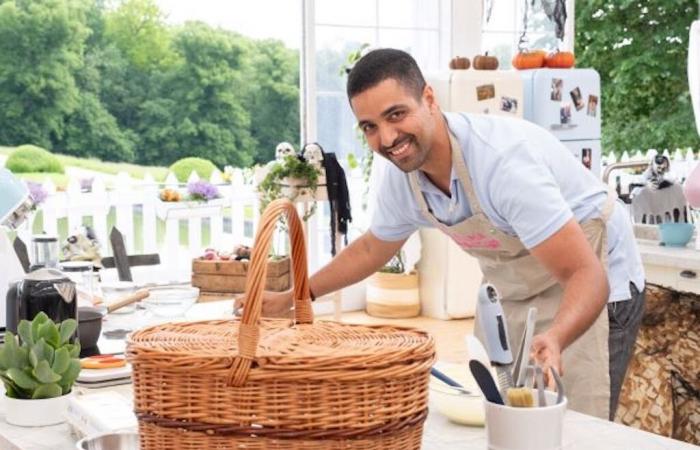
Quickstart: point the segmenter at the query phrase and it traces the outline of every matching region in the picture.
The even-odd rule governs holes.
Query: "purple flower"
[[[34,203],[35,207],[38,206],[45,201],[48,195],[47,191],[43,187],[40,183],[28,181],[26,183],[31,197]]]
[[[189,195],[192,200],[201,201],[208,201],[214,199],[221,197],[220,196],[218,189],[212,184],[206,181],[200,181],[194,182],[188,184],[188,191]]]

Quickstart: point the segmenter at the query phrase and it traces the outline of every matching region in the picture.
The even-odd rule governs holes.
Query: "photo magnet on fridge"
[[[581,110],[584,106],[584,102],[583,101],[581,92],[579,88],[580,87],[577,87],[571,91],[570,94],[575,107],[577,111]]]
[[[592,165],[592,149],[590,148],[583,148],[581,154],[581,160],[583,164],[586,168],[590,170]]]
[[[598,97],[598,96],[593,95],[589,95],[588,98],[587,111],[587,115],[594,117],[595,117],[597,113]]]
[[[485,85],[481,85],[476,87],[477,96],[477,100],[480,101],[487,100],[495,97],[495,86],[492,84]]]
[[[571,121],[571,104],[566,102],[564,102],[560,104],[560,123],[563,124],[569,124]]]
[[[550,99],[553,101],[562,101],[562,96],[563,80],[559,78],[552,78]]]
[[[517,99],[510,97],[503,96],[501,99],[501,110],[505,112],[516,114],[518,107],[518,103]]]

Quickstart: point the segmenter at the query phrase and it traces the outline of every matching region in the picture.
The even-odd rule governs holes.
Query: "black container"
[[[18,282],[12,284],[7,294],[6,305],[7,329],[16,334],[18,325],[21,320],[32,320],[38,313],[42,311],[57,324],[69,318],[77,320],[77,300],[75,283],[59,270],[55,269],[44,268],[31,272]]]

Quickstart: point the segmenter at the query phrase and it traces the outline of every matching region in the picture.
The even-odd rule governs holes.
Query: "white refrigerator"
[[[574,155],[586,167],[593,171],[599,178],[601,174],[601,110],[600,77],[594,69],[532,69],[518,72],[522,78],[524,91],[524,105],[523,118],[537,124],[554,134]]]

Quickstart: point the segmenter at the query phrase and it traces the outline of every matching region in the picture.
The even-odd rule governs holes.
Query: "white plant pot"
[[[16,399],[5,396],[6,414],[6,419],[9,424],[20,426],[31,427],[45,426],[59,424],[65,421],[65,417],[68,403],[68,398],[73,395],[72,392],[60,397],[45,399]]]

